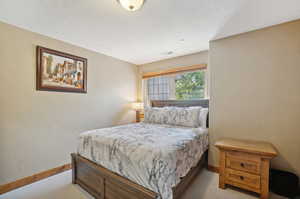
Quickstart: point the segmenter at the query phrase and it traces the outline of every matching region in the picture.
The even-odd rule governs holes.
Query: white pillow
[[[173,125],[189,127],[193,127],[194,128],[199,126],[199,118],[202,107],[167,107],[165,114],[166,114],[166,124]]]
[[[207,128],[207,120],[209,109],[207,108],[202,108],[200,111],[199,117],[199,121],[200,127]]]
[[[146,107],[144,113],[144,122],[149,123],[165,124],[166,122],[166,108],[149,107]]]

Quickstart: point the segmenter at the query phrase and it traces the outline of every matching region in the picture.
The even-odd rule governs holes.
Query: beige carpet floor
[[[94,199],[90,195],[80,188],[79,186],[71,184],[71,170],[66,172],[62,173],[43,180],[26,186],[2,195],[0,195],[0,199]],[[184,192],[182,199],[255,199],[260,198],[256,195],[232,188],[228,188],[224,190],[218,188],[218,174],[210,172],[204,169],[199,174],[188,189]],[[284,199],[283,197],[277,196],[271,193],[270,199]]]

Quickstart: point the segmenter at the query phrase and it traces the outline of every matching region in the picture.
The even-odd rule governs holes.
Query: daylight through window
[[[179,100],[189,100],[205,98],[205,76],[206,70],[198,70],[196,71],[188,72],[175,74],[166,76],[160,76],[146,79],[147,88],[145,91],[147,95],[146,97],[149,101],[154,100],[166,100],[170,99]]]

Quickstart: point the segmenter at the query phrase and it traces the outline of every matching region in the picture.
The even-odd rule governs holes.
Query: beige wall
[[[218,166],[218,154],[216,149],[212,144],[218,139],[224,137],[230,137],[257,140],[265,140],[273,143],[280,153],[279,157],[272,161],[272,166],[275,167],[295,171],[300,175],[300,59],[300,20],[276,26],[223,39],[210,42],[210,55],[209,53],[211,76],[210,125],[210,164]]]
[[[190,66],[200,64],[208,64],[208,51],[202,51],[197,53],[184,56],[177,57],[163,60],[146,64],[138,66],[139,74],[138,95],[138,97],[141,101],[142,97],[142,74],[146,72],[155,72],[163,70],[165,70],[178,67]]]
[[[132,122],[135,118],[135,113],[129,109],[129,102],[136,100],[137,69],[134,65],[94,52],[43,36],[20,29],[0,22],[0,88],[1,92],[0,105],[0,184],[4,184],[29,175],[68,163],[70,163],[70,153],[76,151],[76,139],[80,132],[87,130],[123,123]],[[39,45],[88,58],[88,94],[83,94],[39,91],[35,91],[35,74],[36,70],[35,53],[36,45]]]

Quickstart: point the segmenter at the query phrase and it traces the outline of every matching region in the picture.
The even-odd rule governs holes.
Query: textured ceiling
[[[189,54],[208,49],[210,40],[245,32],[300,18],[300,0],[147,0],[142,9],[136,12],[129,12],[120,7],[116,0],[0,0],[0,21],[4,22],[64,41],[120,59],[136,64],[142,64],[173,57]],[[172,54],[168,53],[173,50]]]

